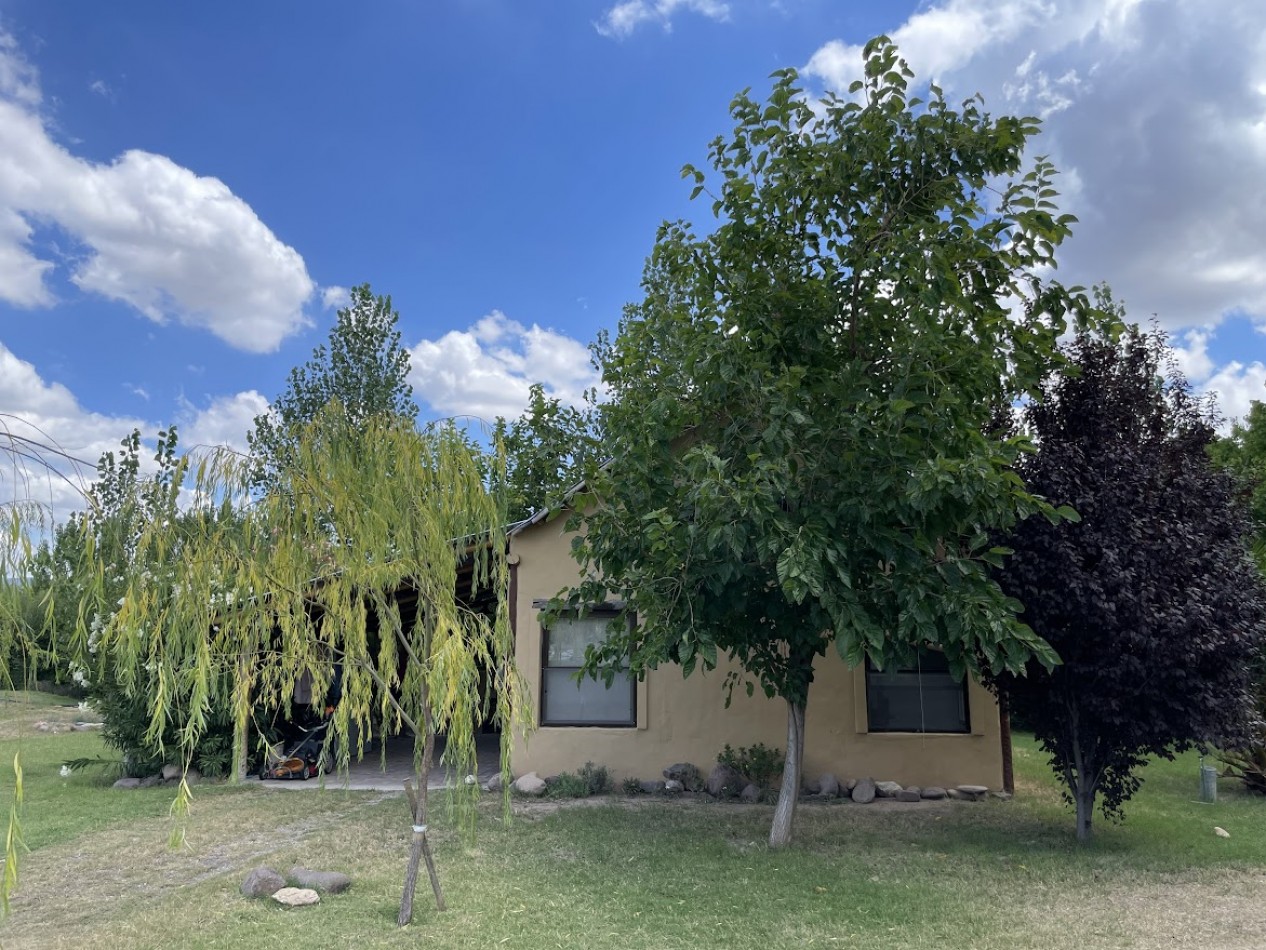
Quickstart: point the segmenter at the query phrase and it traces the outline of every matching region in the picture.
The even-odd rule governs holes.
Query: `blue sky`
[[[415,391],[425,415],[517,413],[533,380],[569,400],[593,382],[583,348],[600,328],[615,329],[622,305],[637,297],[641,267],[661,219],[687,216],[704,223],[708,208],[690,205],[680,165],[705,162],[707,141],[730,126],[726,106],[740,88],[765,89],[773,69],[801,67],[812,91],[846,87],[857,71],[858,47],[877,32],[893,34],[921,78],[935,77],[956,100],[981,91],[992,110],[1044,115],[1047,129],[1037,146],[1064,170],[1062,205],[1083,221],[1060,259],[1067,282],[1110,281],[1136,320],[1155,315],[1172,333],[1195,384],[1218,392],[1229,415],[1266,393],[1266,161],[1266,7],[1257,0],[855,0],[616,0],[411,2],[223,4],[0,0],[0,412],[11,428],[33,423],[73,454],[93,460],[137,425],[148,433],[176,421],[186,441],[243,443],[251,420],[329,330],[342,289],[364,281],[393,296],[413,358]]]

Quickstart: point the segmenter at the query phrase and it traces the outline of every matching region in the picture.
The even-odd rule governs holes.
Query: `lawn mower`
[[[288,751],[280,753],[270,750],[265,763],[259,773],[260,780],[277,779],[287,780],[292,779],[306,780],[317,775],[329,721],[325,719],[309,728],[301,729],[301,736]]]

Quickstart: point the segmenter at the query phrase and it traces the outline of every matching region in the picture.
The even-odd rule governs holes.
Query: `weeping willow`
[[[142,529],[120,599],[97,605],[98,616],[109,618],[90,634],[94,656],[107,657],[120,684],[147,692],[151,724],[148,739],[159,744],[169,721],[180,721],[180,752],[187,763],[213,709],[231,708],[238,726],[233,775],[243,775],[249,722],[261,710],[289,710],[299,681],[311,687],[313,707],[329,710],[328,744],[340,770],[364,754],[367,736],[403,733],[413,736],[414,778],[409,790],[412,836],[399,922],[409,923],[419,866],[425,861],[439,910],[445,906],[427,835],[430,805],[426,789],[438,733],[446,737],[443,765],[459,778],[476,772],[475,740],[480,722],[492,719],[502,730],[501,769],[508,774],[510,729],[526,725],[525,692],[513,662],[503,505],[489,489],[488,460],[454,426],[444,424],[419,432],[410,420],[385,416],[353,429],[334,405],[302,431],[296,454],[275,491],[249,502],[250,461],[225,450],[206,457],[190,471],[195,503],[176,527],[158,520]],[[449,798],[463,829],[472,823],[479,786],[457,781]],[[186,813],[192,794],[182,781],[175,811]],[[481,591],[492,609],[470,606]],[[504,467],[498,451],[491,464]],[[481,692],[481,677],[493,687]]]

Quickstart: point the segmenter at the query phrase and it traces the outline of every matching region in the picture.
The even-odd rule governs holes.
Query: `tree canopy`
[[[995,409],[1036,390],[1057,355],[1056,339],[1085,300],[1040,279],[1073,220],[1055,213],[1052,166],[1039,158],[1025,171],[1023,149],[1040,125],[1035,118],[992,117],[973,99],[954,109],[934,85],[926,101],[910,96],[910,72],[886,37],[866,47],[865,74],[844,98],[807,99],[791,71],[780,72],[764,105],[742,92],[730,105],[736,128],[710,145],[711,173],[686,165],[696,198],[706,194],[719,225],[701,237],[684,221],[663,224],[643,276],[644,299],[626,308],[616,339],[598,353],[612,400],[605,412],[606,468],[591,464],[577,554],[591,578],[567,596],[573,607],[615,598],[637,613],[637,626],[614,626],[604,648],[588,657],[593,673],[627,660],[636,675],[669,660],[689,674],[729,656],[741,666],[741,679],[788,703],[788,754],[771,843],[789,841],[800,776],[804,718],[816,659],[832,649],[851,666],[869,658],[882,668],[930,645],[944,651],[957,675],[976,668],[1021,669],[1032,656],[1051,664],[1055,654],[1016,616],[1020,605],[1003,594],[989,573],[1000,557],[989,535],[1035,512],[1058,518],[1013,472],[1027,440],[1002,436],[989,427]]]
[[[1063,663],[1051,670],[1032,663],[1022,676],[1006,674],[993,680],[1018,715],[1030,725],[1075,806],[1078,838],[1089,838],[1096,798],[1107,816],[1116,816],[1140,784],[1135,772],[1150,755],[1167,757],[1192,746],[1243,738],[1250,711],[1250,663],[1261,648],[1266,601],[1260,577],[1247,553],[1248,525],[1228,477],[1212,466],[1206,453],[1216,433],[1178,370],[1167,367],[1169,354],[1163,334],[1131,327],[1117,340],[1101,335],[1080,334],[1068,347],[1072,371],[1053,373],[1023,414],[1040,450],[1020,460],[1017,471],[1032,490],[1077,509],[1080,522],[1053,525],[1034,520],[1018,525],[1006,542],[1014,551],[997,575],[1005,591],[1025,604],[1025,619],[1058,653]]]
[[[374,296],[368,283],[352,288],[349,306],[339,310],[327,343],[316,346],[308,363],[291,369],[286,390],[274,400],[267,412],[257,416],[248,438],[255,464],[253,486],[262,489],[277,485],[280,471],[293,460],[303,424],[311,422],[328,405],[336,403],[354,428],[383,413],[414,420],[418,412],[408,380],[410,361],[397,326],[399,317],[388,296]]]

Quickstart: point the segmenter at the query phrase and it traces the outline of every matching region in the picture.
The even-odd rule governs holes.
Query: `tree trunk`
[[[447,909],[427,836],[428,787],[429,775],[434,755],[434,724],[429,705],[429,691],[424,682],[422,687],[423,723],[424,737],[423,754],[416,795],[409,781],[404,784],[409,801],[413,827],[412,842],[398,919],[398,925],[402,927],[410,923],[420,863],[424,859],[439,911]]]
[[[1097,790],[1083,777],[1079,782],[1074,795],[1076,810],[1076,836],[1079,841],[1088,841],[1091,837],[1093,811]]]
[[[805,706],[788,700],[788,723],[787,748],[782,782],[769,839],[771,848],[781,848],[791,841],[794,817],[800,790],[803,758]]]
[[[240,653],[237,662],[237,689],[245,692],[245,696],[235,698],[235,717],[233,747],[233,765],[230,775],[230,784],[239,784],[246,779],[249,755],[249,712],[251,699],[250,668],[249,659],[245,653]]]

